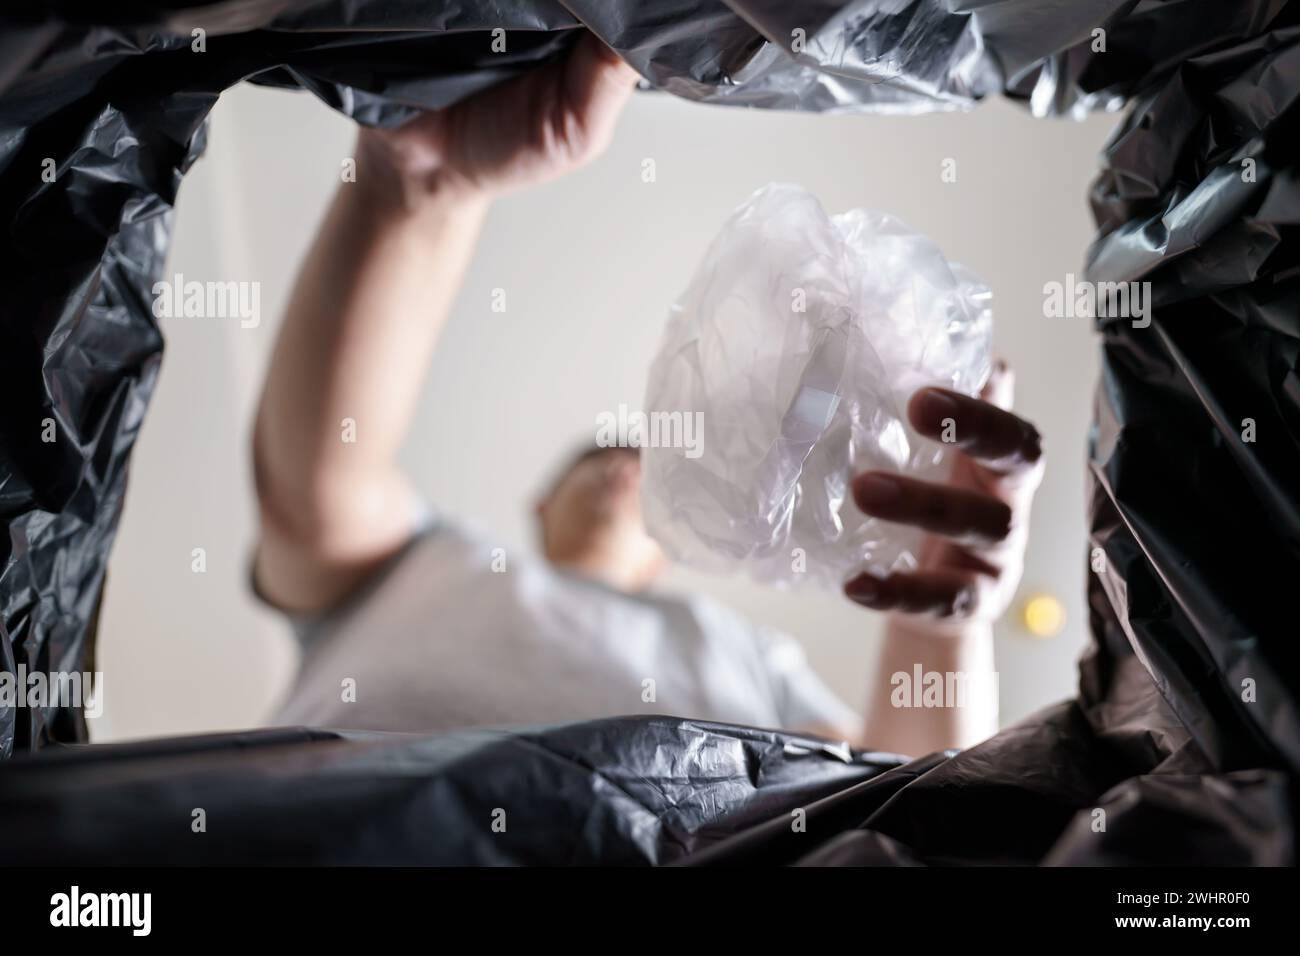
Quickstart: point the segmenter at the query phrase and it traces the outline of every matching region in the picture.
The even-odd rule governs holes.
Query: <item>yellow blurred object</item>
[[[1026,602],[1023,612],[1023,624],[1030,633],[1038,637],[1051,637],[1060,633],[1064,627],[1066,617],[1064,605],[1056,598],[1050,595],[1035,595]]]

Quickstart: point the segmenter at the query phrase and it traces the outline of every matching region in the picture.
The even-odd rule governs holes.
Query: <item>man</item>
[[[341,187],[303,267],[279,335],[257,418],[253,449],[262,528],[254,563],[255,586],[266,600],[294,616],[304,647],[302,673],[277,721],[355,728],[426,731],[473,725],[539,723],[648,711],[826,734],[879,749],[913,753],[976,742],[996,729],[996,703],[988,694],[961,707],[906,709],[891,707],[887,685],[871,698],[865,723],[827,690],[791,641],[753,626],[710,601],[652,596],[647,591],[664,560],[640,523],[637,458],[625,450],[591,451],[571,463],[537,510],[545,562],[512,558],[502,574],[489,547],[441,514],[429,515],[396,463],[427,364],[493,197],[579,168],[602,152],[635,82],[635,75],[592,36],[583,36],[568,57],[392,131],[360,131],[357,182]],[[959,453],[946,486],[875,472],[855,477],[855,501],[868,513],[929,531],[919,570],[878,579],[864,574],[845,585],[850,599],[890,614],[878,672],[992,672],[991,622],[1004,610],[1019,578],[1030,499],[1043,470],[1037,432],[1007,410],[1011,377],[1000,368],[982,401],[938,389],[918,391],[908,413],[918,431],[938,438],[947,419],[956,421]],[[341,442],[341,422],[354,420],[365,440]]]

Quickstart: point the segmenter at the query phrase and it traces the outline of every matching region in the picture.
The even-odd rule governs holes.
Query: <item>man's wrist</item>
[[[992,623],[984,620],[968,619],[941,619],[891,612],[886,616],[886,631],[913,640],[931,640],[947,642],[971,642],[992,641]]]
[[[446,169],[429,157],[404,155],[381,130],[363,127],[359,130],[356,148],[357,170],[357,184],[369,193],[372,201],[402,212],[417,213],[428,208],[479,210],[489,205],[492,197],[489,192],[462,178],[449,175]]]

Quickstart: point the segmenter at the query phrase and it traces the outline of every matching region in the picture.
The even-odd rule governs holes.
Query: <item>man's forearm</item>
[[[890,615],[887,620],[883,644],[869,696],[863,743],[871,748],[917,756],[947,748],[968,747],[997,732],[997,686],[991,625],[981,622],[949,624]]]
[[[255,468],[262,514],[264,547],[287,538],[310,547],[326,563],[363,566],[402,542],[409,531],[410,511],[401,505],[410,497],[395,459],[409,426],[431,353],[470,259],[488,201],[476,194],[411,186],[383,165],[386,160],[363,132],[358,144],[357,182],[341,185],[300,273],[278,337],[257,418],[254,441]],[[297,604],[299,595],[276,595]]]

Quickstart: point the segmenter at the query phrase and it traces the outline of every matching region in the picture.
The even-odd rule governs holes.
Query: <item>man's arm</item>
[[[357,145],[357,182],[342,185],[301,269],[275,347],[254,430],[254,463],[262,531],[254,572],[267,598],[289,609],[314,610],[330,604],[403,545],[414,527],[414,496],[395,460],[408,428],[429,359],[469,261],[486,208],[484,196],[450,191],[406,192],[378,154],[376,142],[363,131]],[[344,420],[354,423],[355,441],[344,441]]]
[[[254,464],[261,532],[253,568],[259,587],[269,600],[295,611],[318,611],[340,600],[410,539],[416,499],[397,461],[436,340],[461,283],[490,200],[500,193],[558,176],[588,162],[605,148],[636,75],[589,34],[565,58],[392,131],[362,130],[357,145],[357,182],[342,185],[303,265],[274,350],[254,429]],[[345,441],[345,420],[351,420],[355,441]]]

